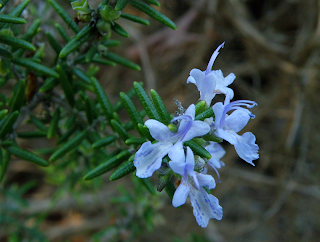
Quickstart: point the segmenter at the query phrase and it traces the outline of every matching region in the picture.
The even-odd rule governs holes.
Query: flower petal
[[[136,168],[136,176],[140,177],[141,178],[146,178],[152,176],[153,172],[158,169],[160,168],[162,162],[162,158],[167,154],[170,149],[172,145],[172,143],[168,142],[160,142],[153,144],[149,141],[143,144],[137,152],[133,163]]]
[[[194,121],[192,124],[191,128],[189,130],[186,134],[181,141],[187,141],[193,139],[195,137],[202,136],[206,134],[210,131],[210,127],[206,122],[200,121]]]
[[[210,175],[209,175],[198,173],[197,175],[197,179],[199,183],[199,185],[203,187],[203,186],[207,186],[210,189],[214,189],[216,185],[214,178]]]
[[[184,204],[185,203],[189,193],[190,189],[188,185],[186,183],[182,182],[176,190],[173,197],[172,201],[172,205],[175,207],[178,207]]]
[[[145,124],[148,128],[152,137],[156,140],[159,141],[168,141],[175,135],[167,126],[160,122],[156,120],[150,119],[145,122]]]
[[[211,159],[206,163],[214,168],[216,168],[220,169],[222,164],[224,164],[219,160],[225,155],[226,151],[222,148],[222,146],[217,143],[210,141],[210,144],[204,148],[211,154]]]
[[[215,115],[215,123],[217,127],[220,127],[220,123],[224,109],[224,106],[222,102],[219,102],[215,103],[212,107],[213,111]]]
[[[194,83],[197,87],[199,91],[201,90],[203,83],[205,75],[204,72],[198,69],[195,68],[190,71],[190,75],[187,80],[187,83]]]
[[[236,151],[240,158],[244,160],[248,163],[254,166],[255,166],[253,162],[252,161],[257,159],[260,157],[259,156],[258,152],[259,148],[257,144],[255,144],[255,136],[250,132],[245,132],[239,139],[239,143],[235,145],[235,147]]]
[[[212,195],[207,193],[204,188],[201,187],[199,191],[195,189],[190,187],[190,190],[189,195],[191,202],[192,207],[193,205],[193,213],[195,217],[197,222],[201,227],[205,227],[208,225],[209,219],[213,218],[219,220],[221,220],[223,215],[222,208],[219,204],[219,202],[217,198]]]
[[[210,106],[211,102],[215,95],[214,90],[215,92],[216,84],[216,80],[213,74],[211,73],[209,73],[209,74],[205,76],[202,87],[201,88],[199,91],[200,91],[200,99],[205,101],[207,104],[207,106]]]
[[[173,161],[177,161],[180,162],[185,163],[185,156],[183,148],[183,143],[179,141],[171,147],[168,153],[169,158]]]
[[[234,145],[238,143],[238,141],[239,135],[235,132],[231,130],[224,130],[220,128],[217,128],[215,132],[215,135],[218,137],[227,141],[231,144]]]
[[[193,104],[191,104],[187,109],[185,112],[185,115],[187,115],[191,116],[194,121],[195,115],[195,105]]]
[[[225,120],[225,126],[233,131],[237,133],[243,129],[247,124],[250,119],[249,113],[244,111],[240,109],[238,110],[236,110],[229,115]]]

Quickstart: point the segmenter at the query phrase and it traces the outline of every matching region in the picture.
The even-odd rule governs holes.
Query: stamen
[[[219,53],[219,50],[224,47],[225,42],[224,42],[220,45],[219,45],[212,55],[209,62],[206,70],[205,75],[207,75],[211,72],[212,68],[213,65],[215,60]]]
[[[241,110],[247,113],[251,117],[249,118],[254,118],[255,116],[247,109],[240,106],[244,106],[248,108],[251,108],[257,105],[257,103],[253,101],[247,100],[237,100],[239,101],[234,101],[226,105],[222,114],[222,116],[220,122],[220,126],[223,127],[224,125],[225,120],[226,116],[227,113],[232,110]]]
[[[220,175],[216,167],[212,166],[212,167],[216,173],[218,177],[218,181],[215,183],[221,183],[220,176]]]
[[[179,130],[178,128],[178,132],[174,135],[177,137],[179,137],[179,140],[182,140],[191,127],[192,125],[193,120],[191,116],[187,115],[183,115],[176,117],[171,120],[171,124],[172,123],[180,119],[181,120],[180,122],[180,126],[181,124],[183,119],[187,120],[186,121],[185,126],[183,130]]]

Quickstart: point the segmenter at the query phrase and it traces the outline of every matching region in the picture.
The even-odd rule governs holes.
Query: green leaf
[[[107,47],[111,47],[118,46],[120,43],[120,41],[116,40],[105,40],[107,41],[103,41],[101,44]]]
[[[125,8],[125,7],[127,4],[127,0],[117,0],[117,2],[115,8],[116,11],[120,11]]]
[[[51,5],[56,11],[68,26],[76,33],[78,33],[80,30],[76,23],[74,21],[69,15],[56,1],[52,0],[48,0],[48,1]]]
[[[60,59],[61,58],[64,58],[84,44],[93,34],[93,31],[90,31],[88,32],[81,37],[83,38],[77,39],[77,37],[72,38],[66,45],[67,46],[64,46],[59,54]]]
[[[204,148],[196,142],[192,140],[188,140],[190,141],[186,141],[183,143],[185,146],[189,146],[196,156],[197,155],[198,155],[205,158],[210,159],[211,159],[211,154]]]
[[[150,25],[150,22],[147,20],[133,15],[125,13],[121,13],[121,17],[137,23],[138,23],[148,26]]]
[[[7,169],[8,165],[10,161],[11,157],[10,153],[6,150],[2,148],[0,150],[1,155],[0,153],[0,157],[1,159],[0,168],[0,182],[2,181]]]
[[[8,110],[6,109],[4,109],[0,111],[0,120],[2,120],[8,112]]]
[[[12,54],[6,50],[2,48],[0,48],[0,56],[7,58],[12,58]]]
[[[49,163],[45,160],[42,158],[31,152],[21,148],[17,146],[9,146],[4,148],[11,154],[23,160],[32,162],[38,165],[46,167],[49,166]]]
[[[71,107],[73,107],[75,103],[74,95],[75,96],[72,86],[68,77],[63,68],[59,65],[56,68],[56,69],[59,74],[59,79],[58,79],[63,90],[66,98],[68,101]]]
[[[210,107],[207,109],[206,110],[195,117],[195,120],[200,120],[202,121],[207,118],[214,117],[214,113],[212,107]]]
[[[0,9],[1,11],[3,7],[7,4],[9,0],[0,0]]]
[[[21,132],[17,133],[17,137],[24,139],[31,139],[38,138],[42,138],[47,136],[47,133],[43,131],[23,131],[25,132]]]
[[[207,107],[207,105],[205,101],[199,101],[195,106],[195,116],[197,116],[205,111]]]
[[[75,38],[77,39],[75,40],[79,40],[90,33],[91,32],[93,28],[90,23],[88,24],[80,30],[80,31],[76,36]]]
[[[15,17],[19,17],[22,13],[25,8],[26,8],[30,1],[31,0],[25,0],[22,2],[16,7],[11,11],[10,15]],[[13,24],[11,23],[0,23],[0,29],[10,29]]]
[[[124,142],[128,145],[140,145],[146,142],[146,139],[144,138],[130,138],[128,139]]]
[[[149,6],[149,5],[142,2],[138,0],[128,0],[130,4],[141,11],[145,13],[156,20],[169,27],[175,30],[177,29],[176,25],[167,17],[161,13]]]
[[[224,140],[218,137],[213,134],[209,134],[211,133],[208,134],[201,137],[206,141],[212,141],[218,143],[220,143]]]
[[[36,47],[27,41],[17,38],[11,36],[3,35],[0,34],[0,42],[11,46],[28,50],[35,51],[36,49]]]
[[[69,42],[70,38],[70,37],[63,27],[58,23],[55,23],[54,25],[63,39],[67,42]]]
[[[85,139],[87,134],[87,130],[85,130],[83,131],[75,136],[75,137],[64,144],[60,147],[50,156],[49,160],[50,162],[55,161],[60,158],[64,156],[70,151],[75,148],[79,146],[84,139]]]
[[[15,111],[7,116],[6,115],[6,119],[3,125],[0,130],[0,138],[4,138],[6,134],[11,133],[13,130],[13,126],[19,115],[19,111]]]
[[[96,78],[92,77],[91,79],[91,83],[94,88],[95,93],[99,102],[101,106],[101,108],[105,115],[108,121],[110,121],[113,117],[113,108],[108,97],[104,91],[102,87]]]
[[[50,32],[46,31],[46,33],[45,33],[47,38],[50,45],[57,54],[59,54],[62,48],[62,47],[58,41],[57,42],[56,38],[53,37]]]
[[[17,7],[12,10],[11,15],[18,17],[20,16],[30,2],[30,0],[24,0],[24,1],[20,3]]]
[[[57,108],[53,115],[53,116],[50,122],[49,128],[47,134],[47,138],[50,139],[55,135],[59,120],[60,120],[60,108]]]
[[[97,63],[105,65],[115,66],[117,65],[113,62],[108,60],[102,59],[96,56],[94,57],[93,57],[92,61],[93,63]]]
[[[45,76],[49,76],[57,78],[59,78],[59,74],[55,71],[45,66],[32,61],[30,59],[26,58],[18,58],[14,59],[11,59],[11,62],[18,65],[28,68],[36,72]]]
[[[36,34],[41,31],[41,28],[39,28],[41,23],[41,20],[40,19],[36,19],[28,29],[26,33],[27,34],[25,34],[20,38],[26,41],[31,42],[31,41]]]
[[[120,99],[114,106],[114,110],[117,112],[121,111],[123,109],[124,105],[123,101]],[[134,88],[132,88],[127,92],[126,96],[130,99],[134,97],[136,93],[135,92]],[[121,93],[120,94],[121,96]]]
[[[96,53],[97,55],[98,50],[96,46],[92,46],[86,54],[85,57],[85,62],[87,62],[87,63],[91,62],[95,55]]]
[[[141,70],[141,67],[138,65],[118,55],[110,52],[106,52],[108,53],[104,56],[108,59],[114,62],[124,66],[131,69],[139,71]]]
[[[159,180],[157,186],[157,191],[160,192],[166,187],[171,180],[173,174],[172,170],[167,173],[167,174],[159,176]]]
[[[129,137],[128,133],[126,131],[122,125],[115,120],[113,118],[110,122],[111,125],[115,132],[117,132],[120,138],[125,142]]]
[[[58,85],[59,81],[56,79],[52,77],[48,77],[50,78],[46,78],[45,83],[39,88],[39,92],[44,93],[49,91],[57,85]]]
[[[59,145],[67,140],[76,130],[77,126],[74,124],[70,127],[69,127],[67,131],[57,140],[56,145]]]
[[[92,102],[89,98],[88,96],[85,96],[84,100],[85,102],[85,106],[84,106],[87,119],[88,123],[91,124],[92,124],[93,120],[97,117],[94,115],[98,112],[94,109],[94,104]]]
[[[124,37],[128,37],[130,36],[118,23],[114,22],[113,23],[111,26],[111,29],[117,33],[118,34]]]
[[[82,81],[88,84],[91,84],[91,80],[90,77],[81,70],[75,67],[73,67],[72,70],[75,75]]]
[[[174,194],[176,189],[174,183],[171,181],[169,181],[165,188],[165,190],[171,201],[172,201],[173,197]]]
[[[135,155],[134,153],[129,159],[118,167],[111,175],[109,179],[112,181],[119,179],[131,173],[136,169],[133,163],[133,162]]]
[[[134,125],[137,130],[138,128],[138,123],[143,124],[143,121],[137,109],[131,100],[125,93],[121,92],[120,95],[121,101],[123,102],[124,106],[128,113],[130,118]]]
[[[125,129],[128,130],[132,130],[134,127],[133,122],[130,120],[129,122],[125,124]],[[140,112],[140,116],[143,120],[146,116],[146,114],[145,110],[143,110]],[[141,125],[143,124],[138,124],[138,126]],[[138,132],[140,132],[139,130]],[[143,134],[142,136],[144,136]]]
[[[149,179],[147,178],[142,178],[144,179],[137,177],[136,177],[141,184],[151,193],[149,194],[155,195],[156,193],[155,189],[153,185]]]
[[[26,22],[26,20],[22,18],[18,17],[16,17],[8,15],[0,14],[0,22],[8,23],[19,24],[25,24]]]
[[[160,3],[158,1],[154,0],[145,0],[148,2],[154,5],[159,7],[160,5]]]
[[[92,144],[92,148],[94,149],[98,149],[99,148],[104,147],[114,142],[117,138],[117,136],[111,135],[107,137],[99,140]]]
[[[132,154],[128,151],[126,150],[121,152],[118,155],[114,156],[103,163],[101,164],[97,167],[89,172],[84,176],[84,180],[90,180],[105,173],[109,171],[120,164]]]
[[[139,133],[143,134],[143,138],[144,137],[151,141],[154,141],[154,139],[151,135],[149,130],[146,126],[142,124],[138,124],[138,129]]]
[[[139,100],[150,119],[154,119],[159,121],[161,120],[160,116],[157,111],[153,103],[150,98],[147,94],[139,82],[134,82],[133,85]]]
[[[14,94],[11,100],[11,104],[10,107],[11,111],[15,111],[18,110],[18,112],[23,105],[25,101],[25,98],[26,84],[25,80],[20,80],[18,84],[18,89]]]
[[[47,133],[48,127],[44,125],[42,121],[36,117],[34,115],[30,114],[30,118],[32,122],[38,129],[43,131]]]
[[[164,124],[166,125],[170,124],[170,122],[172,118],[169,113],[161,98],[155,90],[151,89],[150,92],[154,105],[160,117],[160,121]]]

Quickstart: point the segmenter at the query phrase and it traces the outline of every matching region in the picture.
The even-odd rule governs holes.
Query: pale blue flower
[[[208,160],[207,164],[214,168],[219,169],[223,166],[225,166],[224,162],[220,161],[220,159],[224,156],[226,152],[222,147],[222,146],[215,142],[210,141],[208,145],[204,147],[211,155],[211,159]]]
[[[259,158],[258,152],[259,148],[257,144],[255,144],[256,138],[251,132],[247,132],[240,136],[241,135],[236,134],[243,129],[246,125],[250,119],[255,117],[249,110],[240,106],[244,106],[248,108],[251,108],[258,104],[254,103],[256,102],[245,100],[240,100],[225,104],[219,102],[213,105],[213,109],[215,116],[215,120],[212,127],[215,131],[215,135],[227,141],[234,146],[236,151],[240,158],[241,158],[250,164],[254,166],[252,161]],[[232,110],[236,110],[229,115],[227,113]]]
[[[219,181],[220,181],[220,177],[219,173],[217,169],[219,169],[223,166],[225,166],[224,162],[220,160],[225,154],[226,152],[222,147],[222,146],[215,142],[210,141],[208,145],[204,147],[211,155],[211,159],[208,160],[207,164],[211,166],[215,171],[218,176]]]
[[[235,80],[235,76],[232,72],[225,78],[221,70],[211,70],[215,60],[219,53],[219,50],[224,46],[223,42],[214,52],[211,57],[207,67],[206,71],[202,71],[198,69],[192,69],[186,83],[192,83],[196,85],[200,93],[200,100],[204,100],[207,104],[207,106],[210,106],[212,100],[216,94],[225,94],[226,96],[225,103],[229,103],[232,98],[233,98],[234,94],[233,90],[227,87],[229,85]]]
[[[180,159],[180,156],[184,156],[183,142],[190,140],[195,137],[207,134],[210,130],[210,126],[206,123],[202,121],[195,121],[195,105],[191,104],[184,114],[172,119],[171,122],[180,121],[177,133],[172,132],[167,126],[156,120],[151,119],[146,121],[145,124],[148,128],[152,137],[159,142],[153,144],[149,141],[144,143],[137,152],[134,160],[134,164],[136,168],[136,175],[141,178],[151,177],[154,171],[160,168],[163,157],[168,154],[169,158],[172,160]]]
[[[205,227],[208,225],[209,219],[213,218],[221,221],[223,215],[222,208],[219,204],[218,199],[211,194],[208,194],[206,190],[202,187],[207,187],[208,189],[212,189],[216,186],[214,178],[212,176],[195,172],[194,167],[195,163],[193,151],[187,146],[187,152],[186,159],[184,154],[178,157],[179,159],[174,160],[169,162],[171,169],[182,176],[182,180],[180,184],[176,190],[173,197],[172,203],[174,207],[178,207],[182,205],[186,202],[187,197],[189,196],[191,203],[193,207],[193,213],[195,217],[197,222],[201,227]]]

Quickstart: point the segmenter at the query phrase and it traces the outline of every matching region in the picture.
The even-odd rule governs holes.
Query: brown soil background
[[[225,41],[225,47],[221,51],[214,65],[214,69],[221,69],[226,77],[232,71],[237,77],[231,86],[236,94],[234,100],[246,99],[255,101],[260,105],[252,110],[256,118],[251,120],[243,132],[250,131],[255,134],[260,150],[260,159],[255,162],[256,166],[252,167],[237,157],[233,147],[225,145],[227,153],[223,160],[227,165],[220,170],[222,182],[213,191],[224,211],[224,218],[220,221],[211,220],[206,229],[200,229],[196,223],[189,203],[179,209],[173,208],[166,196],[160,196],[161,204],[159,211],[164,220],[151,232],[142,233],[136,241],[171,241],[174,236],[186,242],[190,232],[205,235],[209,241],[247,241],[317,241],[320,236],[320,191],[319,187],[320,167],[319,150],[320,132],[319,120],[320,110],[320,85],[319,81],[320,67],[320,2],[315,0],[176,0],[160,1],[161,6],[155,9],[165,14],[177,24],[178,30],[173,31],[151,19],[151,26],[146,27],[121,21],[122,26],[130,33],[131,37],[126,39],[113,34],[113,38],[121,40],[123,44],[112,49],[117,53],[142,65],[142,71],[138,72],[121,67],[102,67],[98,77],[114,104],[118,99],[118,91],[127,91],[132,88],[133,81],[143,81],[147,89],[154,88],[164,100],[170,112],[177,111],[173,99],[178,99],[186,107],[198,101],[199,95],[195,86],[185,83],[191,68],[205,69],[211,55],[218,45]],[[84,203],[78,204],[72,197],[72,193],[52,205],[50,201],[54,187],[47,185],[41,171],[26,162],[20,162],[10,166],[7,174],[9,183],[28,181],[38,177],[43,183],[40,188],[27,195],[30,206],[23,209],[25,214],[42,211],[51,215],[44,223],[42,232],[52,241],[90,241],[90,234],[104,228],[110,224],[110,212],[116,210],[115,205],[107,201],[117,192],[116,186],[120,184],[129,188],[132,181],[128,178],[115,182],[106,181],[102,188],[92,193],[88,192],[83,194]],[[123,11],[145,17],[143,13],[129,7]],[[38,144],[25,144],[29,148]],[[125,236],[117,241],[126,241]]]

